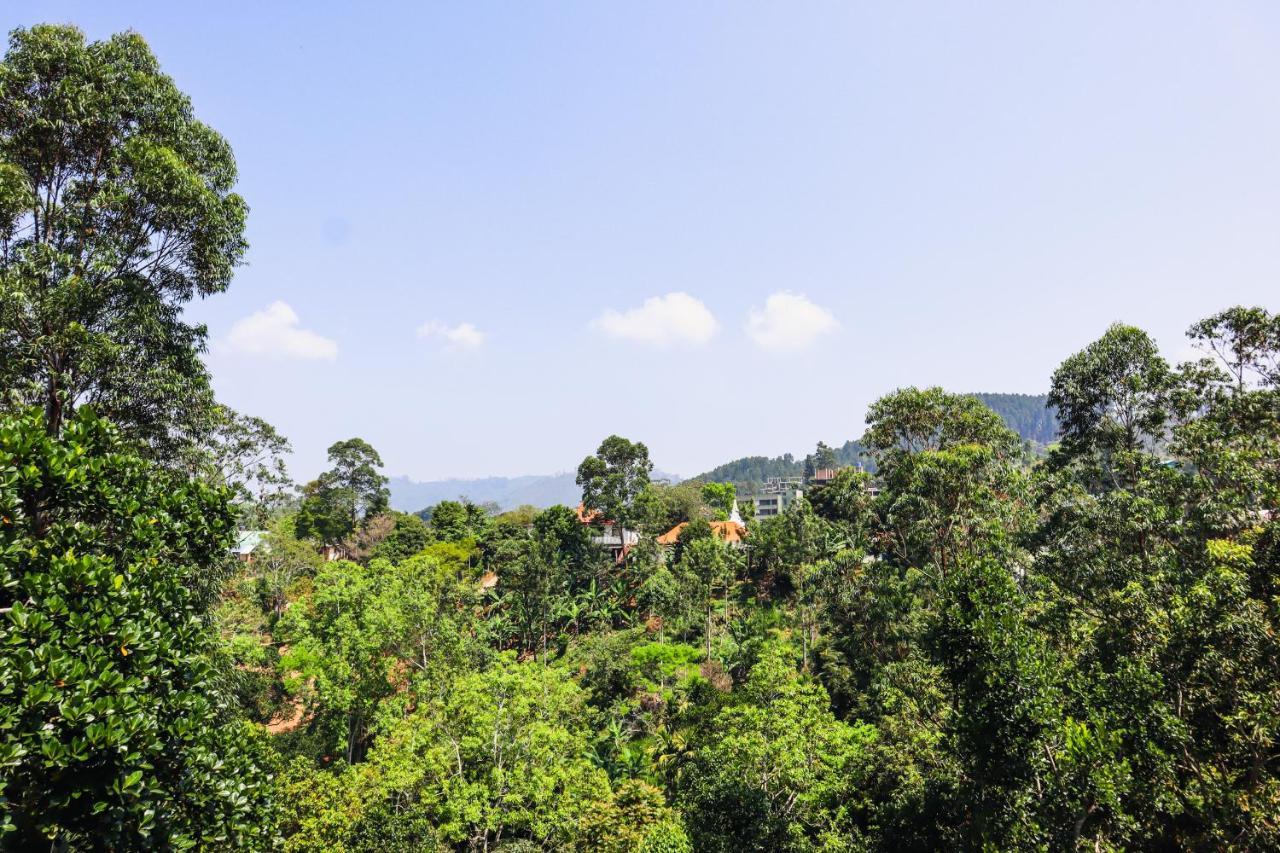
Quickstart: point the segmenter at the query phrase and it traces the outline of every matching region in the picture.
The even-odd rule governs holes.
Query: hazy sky
[[[1238,302],[1280,308],[1280,3],[573,3],[120,3],[86,0],[5,5],[0,23],[74,22],[96,39],[130,27],[142,33],[204,119],[232,142],[249,206],[249,255],[229,291],[190,309],[211,331],[210,365],[222,400],[269,419],[295,443],[294,476],[314,476],[331,441],[359,434],[381,451],[390,472],[420,479],[569,470],[612,431],[647,442],[659,468],[688,475],[741,455],[798,452],[860,435],[868,402],[902,384],[939,384],[954,390],[1043,392],[1054,367],[1118,319],[1145,327],[1180,356],[1183,330],[1198,318]]]

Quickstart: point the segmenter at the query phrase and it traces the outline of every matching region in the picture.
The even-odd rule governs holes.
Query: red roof
[[[727,543],[739,543],[747,536],[747,531],[744,525],[731,521],[711,521],[710,525],[714,534],[723,541]],[[682,522],[658,537],[657,542],[661,545],[674,545],[688,522]]]
[[[589,511],[585,509],[584,504],[579,503],[576,509],[576,514],[580,523],[585,524],[594,524],[598,523],[604,526],[612,526],[613,522],[608,520],[598,521],[600,517],[600,513],[595,510]]]

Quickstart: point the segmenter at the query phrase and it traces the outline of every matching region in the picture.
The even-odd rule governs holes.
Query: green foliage
[[[313,538],[329,546],[340,543],[356,531],[361,524],[367,522],[385,510],[388,499],[387,478],[376,470],[382,466],[380,455],[366,442],[356,437],[332,445],[327,452],[331,468],[304,488],[303,499],[296,521],[297,534],[303,538]]]
[[[873,522],[872,513],[874,501],[871,475],[852,468],[844,468],[828,484],[811,489],[807,496],[816,514],[827,521],[844,525],[855,534],[865,533]]]
[[[825,469],[835,469],[839,464],[837,451],[824,442],[819,441],[814,453],[810,454],[805,458],[803,466],[803,475],[806,480],[812,479],[817,471]]]
[[[369,731],[380,703],[402,688],[410,672],[437,673],[459,663],[467,656],[466,607],[478,597],[478,589],[470,579],[458,580],[454,565],[436,559],[429,551],[395,565],[378,559],[365,566],[344,561],[328,562],[318,571],[310,597],[288,609],[281,621],[278,633],[291,645],[281,664],[288,676],[285,686],[306,704],[323,748],[335,755],[342,755],[348,763],[362,758],[369,745]]]
[[[650,482],[637,499],[637,510],[642,519],[642,529],[655,536],[661,535],[682,522],[715,518],[718,511],[707,497],[706,487],[690,481],[673,484],[662,481]],[[729,510],[727,504],[723,512],[726,518]]]
[[[345,771],[343,780],[357,783],[366,808],[395,802],[396,819],[429,828],[444,843],[478,849],[511,839],[527,838],[544,845],[566,847],[577,835],[579,825],[610,793],[607,778],[584,758],[589,741],[583,692],[557,671],[535,664],[520,664],[506,654],[491,669],[462,675],[440,692],[428,690],[418,697],[414,711],[398,719],[388,719],[367,765]],[[321,816],[305,813],[298,822],[303,825]],[[415,847],[428,839],[418,838]]]
[[[942,591],[941,611],[932,640],[955,695],[955,735],[963,779],[956,792],[960,810],[970,818],[958,834],[964,847],[1008,846],[1023,849],[1041,844],[1036,817],[1036,783],[1050,771],[1052,758],[1042,749],[1048,732],[1061,717],[1052,676],[1054,661],[1046,651],[1044,640],[1028,625],[1023,597],[1008,569],[987,558],[965,561],[947,578]]]
[[[1176,380],[1153,340],[1143,330],[1118,324],[1111,327],[1102,338],[1066,360],[1054,373],[1049,401],[1059,412],[1064,450],[1075,455],[1096,450],[1107,454],[1136,452],[1158,440],[1170,416],[1167,396]]]
[[[1273,315],[1264,308],[1236,306],[1197,323],[1189,330],[1188,337],[1219,360],[1227,369],[1237,391],[1243,391],[1250,380],[1273,387],[1280,386],[1280,315]]]
[[[739,459],[719,466],[692,479],[702,482],[733,483],[749,487],[774,477],[795,477],[803,474],[803,462],[796,460],[790,453],[778,457],[752,456]]]
[[[343,774],[317,770],[311,761],[299,758],[288,764],[278,781],[280,800],[280,826],[284,841],[284,849],[293,853],[308,853],[320,850],[348,851],[355,847],[350,841],[366,807],[367,793],[358,788],[353,774]]]
[[[144,465],[101,422],[81,413],[58,436],[37,411],[0,429],[0,697],[0,768],[7,847],[277,846],[287,850],[590,850],[1275,849],[1280,841],[1280,394],[1278,321],[1264,309],[1233,308],[1195,325],[1189,334],[1212,358],[1169,367],[1142,331],[1117,325],[1055,372],[1052,396],[1065,438],[1045,459],[1031,459],[1005,418],[974,396],[907,387],[873,403],[863,443],[819,447],[803,464],[812,472],[864,452],[875,473],[847,467],[775,516],[751,522],[744,542],[723,543],[709,521],[732,507],[734,485],[651,483],[645,446],[612,436],[578,470],[594,525],[566,506],[497,515],[467,500],[440,502],[423,518],[385,511],[380,459],[364,441],[340,442],[296,515],[273,513],[267,542],[220,593],[233,518],[216,472],[254,472],[256,448],[276,446],[265,429],[227,434],[181,476]],[[644,534],[620,561],[595,541],[607,521]],[[339,546],[353,561],[323,562],[308,535]],[[1032,420],[1043,398],[991,400]],[[652,537],[686,521],[673,548]],[[263,766],[282,769],[270,801]],[[0,170],[0,204],[15,194]],[[236,721],[237,710],[277,734]]]
[[[112,427],[82,409],[56,438],[47,434],[42,412],[0,419],[0,698],[0,792],[4,799],[4,844],[14,849],[101,847],[113,849],[266,846],[272,830],[266,808],[267,782],[255,737],[233,718],[213,666],[213,635],[203,619],[213,579],[222,575],[233,522],[225,492],[158,472],[127,449]]]
[[[288,476],[284,458],[292,449],[288,440],[263,419],[240,414],[218,404],[213,410],[208,428],[199,437],[199,443],[187,449],[188,465],[194,475],[203,477],[213,483],[233,489],[236,501],[242,506],[242,523],[251,527],[267,526],[274,512],[286,505],[292,495],[292,482]]]
[[[677,812],[666,805],[662,790],[645,782],[632,780],[621,784],[608,801],[598,804],[584,817],[578,843],[578,848],[605,853],[691,853],[692,849]]]
[[[726,596],[734,578],[735,563],[727,546],[707,530],[705,535],[692,534],[687,540],[683,535],[695,526],[691,524],[682,534],[682,552],[679,559],[678,569],[685,578],[686,594],[700,605],[704,612],[704,640],[706,655],[710,659],[714,628],[713,612],[718,598]]]
[[[682,779],[678,802],[685,808],[693,841],[698,850],[858,850],[857,816],[861,803],[860,789],[866,777],[868,748],[877,735],[872,727],[841,722],[832,715],[826,693],[818,683],[796,672],[794,648],[775,643],[755,666],[739,700],[717,714],[700,737],[693,762]]]
[[[374,547],[371,556],[376,559],[385,559],[396,563],[420,552],[431,543],[431,533],[428,527],[421,519],[414,515],[397,512],[393,514],[394,521],[392,529],[384,539]]]
[[[126,32],[95,43],[71,26],[42,25],[13,31],[0,70],[0,370],[0,384],[9,394],[2,404],[43,407],[48,428],[56,433],[71,408],[86,401],[119,425],[126,437],[143,440],[157,457],[168,460],[206,428],[214,409],[207,373],[200,359],[207,332],[182,320],[180,307],[191,299],[224,291],[244,253],[245,201],[231,191],[237,176],[231,149],[220,135],[196,119],[189,99],[176,88],[139,34]]]
[[[450,501],[446,500],[434,505],[428,519],[433,536],[442,541],[458,541],[478,538],[490,528],[491,518],[484,508],[468,501]]]
[[[704,658],[702,652],[689,645],[663,642],[638,645],[631,649],[631,664],[634,669],[635,681],[642,689],[664,691],[673,683],[685,681],[698,674],[698,665]]]
[[[733,483],[706,482],[701,489],[702,500],[716,512],[719,519],[727,519],[736,501],[736,488]]]
[[[637,502],[650,483],[649,475],[653,468],[647,448],[643,443],[633,442],[613,434],[602,442],[595,455],[586,457],[578,467],[576,483],[583,488],[583,505],[587,510],[599,513],[600,519],[626,527],[634,527],[640,520],[641,513],[637,509]]]
[[[1016,436],[1006,427],[1000,417],[973,397],[948,393],[940,388],[917,389],[913,387],[897,391],[874,402],[867,415],[868,429],[863,441],[881,468],[911,454],[931,450],[948,450],[961,445],[973,444],[987,446],[1000,456],[1016,455],[1020,446]]]

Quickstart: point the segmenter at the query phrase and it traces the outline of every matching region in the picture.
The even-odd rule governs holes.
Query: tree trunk
[[[705,658],[709,663],[711,658],[711,642],[712,620],[712,608],[709,600],[705,612]]]
[[[46,431],[49,436],[59,436],[64,417],[64,407],[59,393],[57,379],[52,377],[48,389],[45,409],[46,413]]]

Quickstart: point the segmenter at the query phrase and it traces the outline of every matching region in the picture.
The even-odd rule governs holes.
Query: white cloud
[[[751,308],[746,325],[746,333],[756,345],[764,349],[774,351],[793,351],[805,349],[814,343],[818,338],[839,328],[839,324],[830,311],[814,303],[803,295],[785,291],[771,294],[766,300],[764,308]]]
[[[488,335],[478,329],[472,323],[464,322],[452,327],[437,321],[428,321],[418,327],[417,334],[419,338],[436,337],[443,339],[451,349],[459,349],[472,350],[481,346]]]
[[[337,343],[313,331],[299,327],[299,316],[286,302],[276,301],[264,309],[253,313],[235,323],[229,333],[228,342],[232,348],[241,352],[256,355],[279,355],[292,358],[314,360],[335,360],[337,355]]]
[[[716,334],[720,325],[707,307],[699,300],[683,292],[673,292],[663,296],[647,298],[640,307],[623,312],[609,309],[592,321],[592,326],[611,337],[636,341],[657,346],[676,344],[704,344]]]

